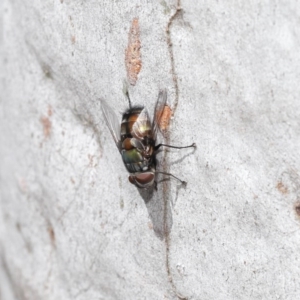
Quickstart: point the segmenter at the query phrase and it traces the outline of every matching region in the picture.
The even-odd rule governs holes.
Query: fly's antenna
[[[131,100],[129,96],[128,85],[128,83],[125,79],[123,82],[123,92],[127,98],[129,103],[129,106],[130,110],[132,108],[132,104]]]
[[[187,182],[182,180],[179,178],[170,173],[159,171],[154,172],[157,173],[169,176],[174,178],[181,182],[182,185],[186,186],[187,184]]]

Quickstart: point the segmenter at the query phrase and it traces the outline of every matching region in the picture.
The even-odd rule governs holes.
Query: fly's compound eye
[[[135,176],[135,178],[136,182],[141,185],[146,185],[152,183],[154,181],[154,177],[155,177],[153,173],[142,173]]]
[[[128,179],[131,184],[135,184],[135,180],[133,175],[132,177],[131,174],[128,178]]]
[[[130,175],[128,178],[130,183],[134,184],[135,185],[139,188],[147,188],[153,185],[155,177],[154,173],[150,172],[146,173],[142,173],[132,176],[134,175]]]

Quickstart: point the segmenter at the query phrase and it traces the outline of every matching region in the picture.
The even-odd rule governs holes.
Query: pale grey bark
[[[300,199],[299,168],[300,128],[300,84],[300,8],[297,1],[218,1],[85,1],[54,0],[40,1],[4,0],[2,4],[0,123],[0,266],[0,299],[176,299],[183,297],[190,299],[297,299],[299,292],[300,264],[298,256],[300,248],[300,229],[295,207]],[[135,86],[128,87],[133,103],[146,105],[152,111],[160,88],[168,88],[169,102],[174,111],[169,133],[169,143],[186,145],[196,141],[197,150],[172,150],[167,153],[161,167],[189,182],[186,188],[179,187],[176,181],[162,182],[150,200],[127,181],[127,173],[101,114],[99,98],[104,98],[120,113],[128,106],[122,90],[126,76],[125,55],[131,23],[134,17],[139,18],[142,67]]]

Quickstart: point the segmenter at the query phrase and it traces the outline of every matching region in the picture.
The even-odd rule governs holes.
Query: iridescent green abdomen
[[[142,172],[148,170],[149,166],[149,160],[145,160],[140,152],[135,148],[134,149],[128,150],[122,150],[121,153],[123,161],[127,169],[130,173]]]

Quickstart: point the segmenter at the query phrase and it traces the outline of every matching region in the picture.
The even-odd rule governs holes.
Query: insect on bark
[[[123,113],[121,125],[113,109],[107,104],[105,100],[101,99],[101,106],[106,123],[118,149],[122,157],[124,165],[129,173],[129,181],[137,187],[142,189],[145,188],[150,188],[156,185],[155,177],[158,173],[170,176],[178,180],[183,184],[186,184],[186,182],[169,173],[156,170],[156,155],[160,147],[166,147],[180,149],[193,147],[193,148],[197,147],[195,143],[188,146],[180,147],[163,144],[155,145],[159,129],[159,125],[167,99],[167,93],[165,89],[159,92],[158,98],[155,107],[154,116],[152,122],[149,116],[147,109],[142,106],[132,106],[128,93],[127,96],[129,103],[129,109]]]

